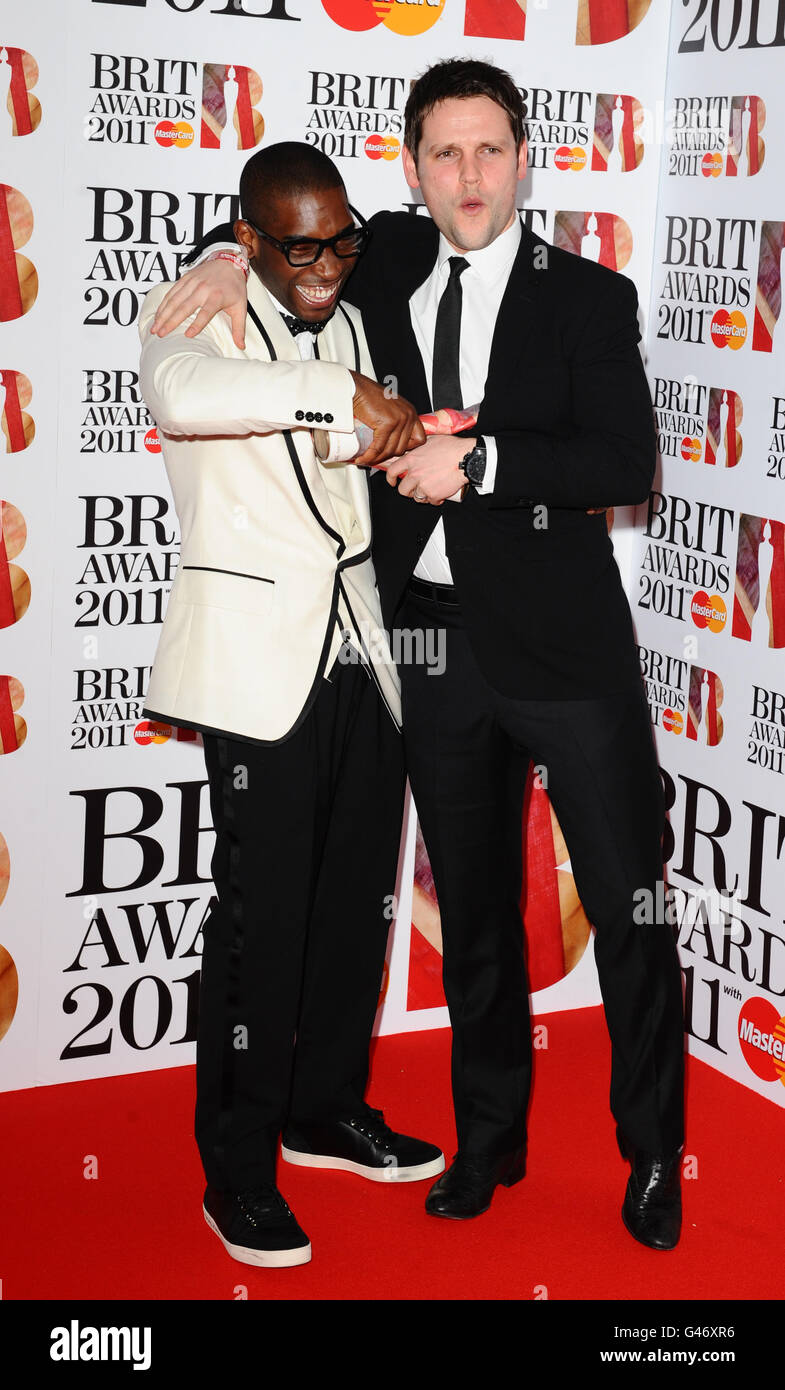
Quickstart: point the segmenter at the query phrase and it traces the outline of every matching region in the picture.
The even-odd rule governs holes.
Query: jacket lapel
[[[288,454],[299,486],[313,515],[336,546],[339,557],[345,552],[346,542],[319,464],[314,451],[311,431],[307,429],[281,430],[281,439]],[[246,328],[246,351],[252,356],[261,357],[265,360],[301,361],[295,338],[291,334],[261,281],[252,270],[248,280],[248,298],[249,310]]]
[[[381,377],[389,375],[396,377],[398,393],[412,402],[420,413],[431,411],[430,387],[412,326],[408,303],[412,294],[430,275],[436,262],[439,242],[438,228],[426,214],[408,214],[412,225],[412,236],[406,240],[400,254],[387,259],[381,292],[382,302],[375,305],[372,320],[365,325],[377,374]]]
[[[368,489],[368,470],[350,464],[326,466],[316,462],[325,487],[332,500],[333,509],[346,543],[346,549],[342,557],[343,561],[366,550],[370,546],[371,528]],[[342,363],[352,370],[361,371],[359,340],[356,328],[340,305],[318,339],[320,355],[323,359]]]
[[[266,359],[270,356],[269,343],[272,343],[275,358],[282,360],[299,361],[299,352],[294,337],[290,334],[283,320],[258,276],[251,270],[247,282],[249,304],[254,311],[262,327],[263,333],[254,321],[253,314],[248,314],[246,339],[247,347],[256,356],[256,346],[262,347],[262,354]]]
[[[492,341],[485,392],[477,427],[481,432],[486,418],[492,418],[496,415],[495,402],[501,400],[511,391],[520,389],[522,363],[529,356],[535,356],[538,351],[538,337],[535,327],[539,292],[546,269],[538,267],[538,251],[547,257],[548,245],[539,241],[523,226],[521,241],[500,306]]]

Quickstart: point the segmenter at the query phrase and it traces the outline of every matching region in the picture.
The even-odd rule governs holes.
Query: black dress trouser
[[[492,689],[476,665],[458,609],[408,592],[396,621],[403,629],[442,629],[446,666],[441,676],[422,665],[402,666],[403,722],[407,769],[434,876],[442,920],[444,984],[453,1033],[452,1078],[459,1146],[464,1151],[498,1156],[524,1145],[531,1072],[531,1046],[523,931],[519,905],[522,882],[521,817],[528,760],[539,766],[566,841],[578,893],[596,931],[595,956],[612,1048],[611,1109],[631,1143],[649,1153],[670,1153],[683,1143],[683,1017],[681,978],[672,928],[663,922],[639,923],[642,888],[649,891],[655,909],[662,866],[663,799],[643,685],[599,698],[548,701],[510,699]]]
[[[368,1050],[381,985],[400,839],[403,791],[402,740],[365,667],[338,661],[301,726],[283,742],[263,746],[219,736],[203,737],[216,841],[212,869],[217,901],[205,925],[197,1048],[196,1136],[208,1183],[234,1192],[273,1180],[278,1138],[288,1118],[301,1123],[356,1115],[361,1108],[368,1075]]]

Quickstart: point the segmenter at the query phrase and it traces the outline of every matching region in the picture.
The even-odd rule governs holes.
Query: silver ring
[[[425,495],[419,489],[414,491],[412,495],[414,500],[418,502],[423,502],[427,500]]]

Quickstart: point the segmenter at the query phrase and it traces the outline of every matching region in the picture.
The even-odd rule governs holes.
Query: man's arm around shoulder
[[[227,318],[218,314],[195,339],[184,334],[194,315],[163,339],[150,332],[157,308],[170,287],[163,283],[148,294],[140,311],[139,330],[142,343],[139,387],[158,427],[168,435],[242,435],[305,427],[305,414],[328,416],[331,429],[352,432],[354,383],[350,371],[339,363],[323,361],[264,361],[245,355],[233,342]]]

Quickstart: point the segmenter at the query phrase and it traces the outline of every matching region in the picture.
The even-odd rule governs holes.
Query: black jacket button
[[[321,423],[323,420],[323,416],[321,412],[315,412],[313,417],[315,422]]]
[[[314,421],[314,412],[308,411],[305,415],[305,420],[310,423]]]
[[[333,422],[334,416],[330,413],[324,413],[324,422],[329,424]]]

